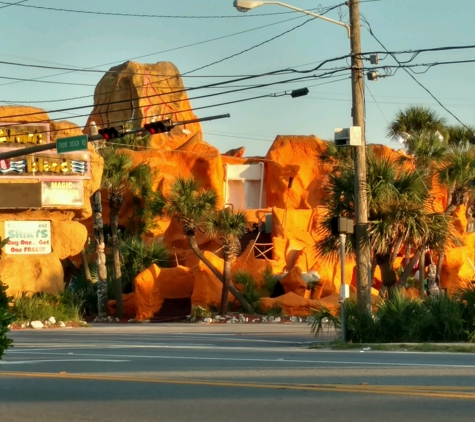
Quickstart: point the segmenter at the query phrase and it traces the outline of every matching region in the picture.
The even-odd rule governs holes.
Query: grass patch
[[[83,299],[81,295],[70,290],[66,291],[57,295],[52,295],[44,293],[37,293],[32,295],[25,292],[19,297],[13,299],[11,311],[15,318],[19,322],[29,322],[37,320],[44,321],[50,317],[54,317],[58,321],[81,321],[82,317],[82,310]]]

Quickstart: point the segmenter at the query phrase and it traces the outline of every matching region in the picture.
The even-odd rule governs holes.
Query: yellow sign
[[[21,144],[34,145],[47,143],[49,142],[50,124],[32,124],[15,124],[11,123],[9,124],[2,124],[0,127],[0,145],[6,146],[10,146],[13,144]]]

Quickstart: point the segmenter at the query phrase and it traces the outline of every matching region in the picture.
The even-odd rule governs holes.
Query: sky
[[[74,116],[90,113],[95,86],[104,74],[97,72],[69,72],[31,67],[40,65],[56,67],[91,68],[105,71],[130,59],[140,63],[173,62],[182,74],[187,88],[228,80],[244,75],[255,75],[289,69],[302,71],[315,69],[322,61],[348,55],[351,44],[344,28],[276,5],[265,5],[244,14],[237,11],[229,0],[26,0],[15,6],[7,5],[20,0],[5,0],[0,3],[2,30],[0,61],[25,64],[30,66],[0,64],[0,104],[19,104],[36,106],[51,112],[49,117],[59,120],[67,119],[83,126],[87,118]],[[190,92],[191,97],[232,90],[247,85],[248,90],[202,99],[190,99],[193,109],[260,96],[267,97],[197,110],[195,114],[199,117],[230,113],[231,118],[202,123],[205,140],[222,151],[245,146],[247,156],[265,155],[277,135],[315,135],[323,139],[333,139],[334,128],[351,126],[351,85],[347,59],[325,63],[319,71],[260,77],[211,89],[200,89]],[[413,76],[456,117],[451,116],[388,55],[380,54],[379,73],[387,76],[376,81],[366,81],[366,142],[399,148],[400,144],[386,137],[387,127],[398,111],[413,105],[424,105],[432,108],[451,123],[475,124],[475,63],[415,67]],[[399,54],[403,51],[475,44],[475,1],[469,0],[363,0],[361,4],[362,22],[362,52],[384,51],[370,33],[368,24],[380,42],[402,62],[410,60],[413,54]],[[475,49],[421,52],[409,64],[427,64],[475,59]],[[338,0],[291,0],[293,6],[320,13],[338,4]],[[326,13],[327,17],[349,23],[348,8],[344,5]],[[306,97],[272,96],[307,86],[310,92]],[[97,12],[146,15],[145,17],[102,15]],[[82,110],[56,113],[51,111],[86,105]],[[28,7],[24,6],[67,9],[92,13],[83,13]],[[283,80],[312,76],[304,80],[283,83]],[[364,67],[372,68],[367,60]]]

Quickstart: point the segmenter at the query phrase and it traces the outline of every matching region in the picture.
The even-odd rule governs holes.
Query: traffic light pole
[[[19,148],[11,151],[0,153],[0,160],[4,160],[50,150],[56,149],[56,142],[48,143],[25,148]],[[222,115],[218,115],[184,121],[174,122],[173,123],[170,129],[171,130],[175,127],[188,124],[207,121],[215,120],[223,118],[229,118],[231,114],[224,114]],[[135,129],[129,130],[121,132],[121,136],[137,133],[146,132],[148,131],[143,127]],[[88,137],[88,142],[91,142],[106,139],[101,135],[94,135]]]

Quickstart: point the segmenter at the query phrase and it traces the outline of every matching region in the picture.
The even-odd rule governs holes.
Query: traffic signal
[[[144,128],[153,135],[153,134],[157,134],[171,131],[174,127],[172,121],[169,119],[165,119],[167,120],[164,120],[148,123],[144,125]]]
[[[98,132],[105,140],[115,139],[120,137],[121,135],[117,129],[113,127],[109,127],[111,128],[107,128],[99,129]]]

